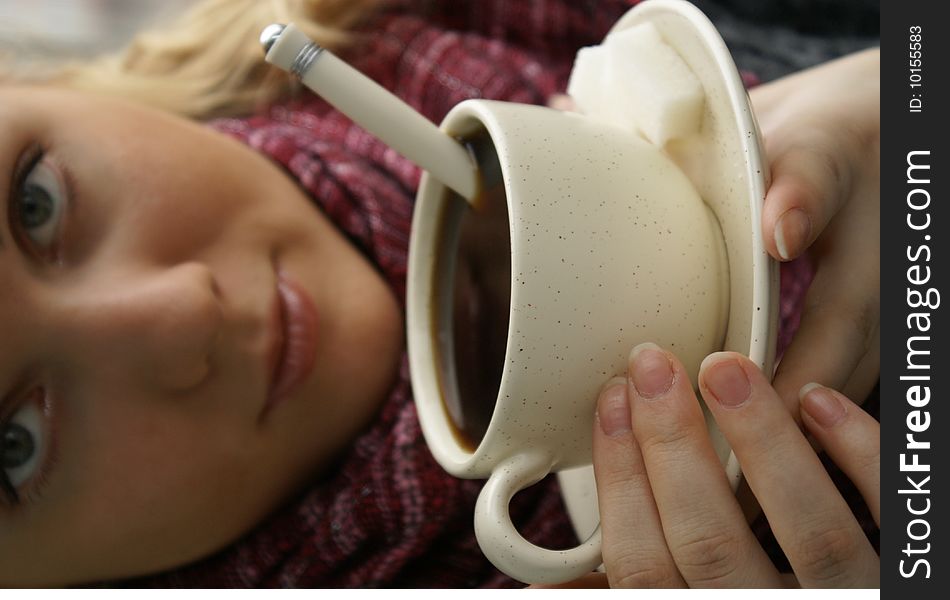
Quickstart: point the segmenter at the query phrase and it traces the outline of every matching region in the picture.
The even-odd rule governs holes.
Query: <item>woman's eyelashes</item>
[[[34,393],[8,417],[0,421],[0,488],[9,503],[16,504],[20,502],[20,490],[38,478],[42,470],[46,442],[45,427],[45,418],[42,400],[36,396],[42,396],[42,390]]]
[[[69,190],[62,173],[44,153],[38,151],[18,179],[14,195],[11,199],[11,226],[40,258],[59,261],[59,241],[61,237],[69,201]]]

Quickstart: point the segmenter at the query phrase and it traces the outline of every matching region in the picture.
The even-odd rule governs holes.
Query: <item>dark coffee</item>
[[[470,451],[475,450],[486,432],[494,410],[505,361],[510,308],[511,260],[508,211],[504,186],[496,152],[488,135],[484,133],[467,141],[478,161],[482,177],[482,191],[472,204],[449,190],[444,199],[442,221],[446,225],[442,230],[433,288],[439,296],[433,316],[440,385],[445,407],[460,445]]]

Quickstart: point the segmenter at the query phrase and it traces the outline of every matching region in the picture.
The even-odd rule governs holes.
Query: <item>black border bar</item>
[[[942,406],[949,400],[950,362],[947,355],[948,338],[943,293],[948,291],[947,239],[950,235],[948,181],[950,177],[948,72],[950,68],[950,21],[940,18],[949,8],[946,2],[930,0],[892,0],[881,5],[881,113],[882,135],[881,162],[881,264],[882,268],[881,325],[881,455],[882,479],[881,583],[884,594],[913,592],[912,598],[945,597],[949,572],[944,498],[939,490],[946,489],[950,414]]]

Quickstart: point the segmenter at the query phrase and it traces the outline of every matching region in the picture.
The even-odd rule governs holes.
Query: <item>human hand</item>
[[[797,418],[798,390],[807,382],[818,381],[863,402],[879,376],[880,258],[880,143],[879,50],[869,50],[754,88],[750,94],[764,138],[773,181],[766,196],[761,225],[768,252],[778,260],[792,260],[807,251],[816,264],[816,275],[807,294],[799,330],[784,355],[773,380],[776,391]]]
[[[580,582],[586,585],[608,584],[619,587],[779,587],[789,583],[778,572],[750,530],[710,442],[701,409],[684,368],[676,357],[652,344],[642,344],[632,351],[627,378],[614,378],[601,392],[593,435],[594,464],[601,519],[606,576],[592,575]],[[794,571],[798,584],[807,587],[878,587],[880,560],[810,445],[765,377],[751,360],[732,352],[713,353],[703,363],[699,377],[702,397],[737,456],[746,477]],[[802,391],[801,412],[804,425],[860,490],[877,524],[880,515],[879,462],[879,423],[842,395],[827,388],[807,386]]]

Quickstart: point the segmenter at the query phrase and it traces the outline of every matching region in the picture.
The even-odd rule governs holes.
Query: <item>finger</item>
[[[813,382],[803,387],[800,393],[802,418],[808,430],[819,442],[835,463],[857,487],[868,506],[876,524],[880,525],[880,426],[876,420],[842,394]]]
[[[582,577],[572,581],[560,584],[535,584],[528,586],[528,589],[601,589],[610,587],[607,577],[604,573],[591,573]]]
[[[879,380],[880,376],[880,327],[878,323],[868,350],[860,360],[848,379],[840,388],[841,393],[862,407]]]
[[[806,295],[800,327],[782,360],[775,377],[775,387],[796,419],[800,419],[798,408],[798,391],[806,382],[817,381],[835,389],[842,389],[854,377],[862,378],[866,386],[876,380],[879,367],[877,348],[871,346],[878,343],[877,331],[880,320],[880,198],[879,179],[876,170],[855,181],[853,198],[826,229],[822,237],[811,251],[818,264],[817,272]],[[870,370],[855,372],[866,356],[873,361],[862,365]]]
[[[576,103],[571,96],[564,94],[554,94],[548,98],[548,106],[551,108],[562,111],[571,112],[576,112],[578,111]]]
[[[630,398],[633,430],[640,447],[667,544],[679,571],[690,587],[774,587],[778,585],[777,572],[749,528],[710,441],[702,411],[684,367],[675,357],[652,344],[642,344],[633,349],[628,370],[631,382],[627,389]]]
[[[878,255],[870,256],[854,265],[847,256],[825,255],[806,295],[799,328],[781,360],[775,375],[774,387],[796,420],[800,420],[798,408],[798,392],[805,383],[816,381],[833,388],[842,389],[855,376],[859,376],[865,388],[876,380],[879,366],[877,345],[879,341],[877,334],[880,320]],[[864,371],[856,372],[858,366],[867,356],[871,362],[864,364]]]
[[[704,399],[743,467],[743,471],[795,573],[804,587],[869,587],[879,585],[879,559],[852,513],[791,416],[764,376],[750,360],[738,354],[722,352],[710,355],[703,363],[700,374],[700,387]]]
[[[625,378],[615,378],[607,384],[599,397],[593,435],[594,468],[601,521],[603,559],[611,587],[685,587],[666,544],[652,492],[638,447],[631,430],[631,419]]]
[[[777,130],[768,137],[766,154],[770,157],[772,184],[767,192],[762,217],[763,235],[769,254],[782,261],[796,258],[815,241],[851,194],[851,167],[843,162],[842,140],[834,137],[822,126],[797,123]]]

